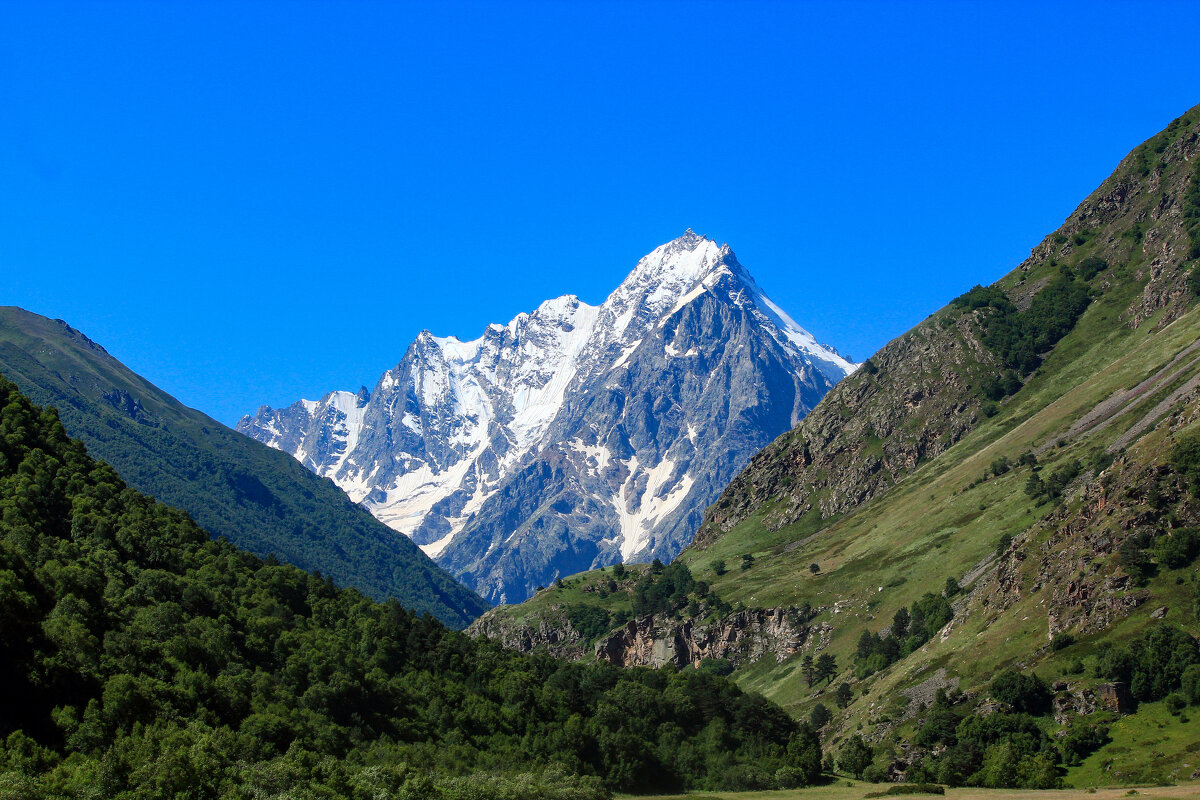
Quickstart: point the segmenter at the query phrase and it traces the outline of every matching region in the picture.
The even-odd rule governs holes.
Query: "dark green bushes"
[[[1168,459],[1171,466],[1174,470],[1185,478],[1193,495],[1200,495],[1200,436],[1191,435],[1182,438],[1172,447]]]
[[[951,302],[953,306],[968,310],[989,309],[983,324],[982,342],[997,355],[1008,372],[997,378],[989,379],[981,388],[987,398],[995,401],[1021,388],[1020,376],[1028,375],[1041,363],[1041,354],[1048,351],[1072,329],[1091,301],[1090,291],[1086,283],[1069,274],[1063,273],[1054,278],[1036,294],[1027,310],[1020,312],[999,288],[978,286]]]
[[[727,614],[732,610],[731,606],[710,590],[707,583],[695,580],[687,566],[680,561],[664,566],[659,561],[657,568],[653,567],[645,572],[634,586],[632,596],[632,609],[635,617],[663,613],[673,614],[687,607],[695,601],[694,610],[698,610],[700,601],[721,614]]]
[[[704,671],[622,670],[603,663],[578,664],[516,653],[448,629],[431,617],[418,617],[394,601],[381,604],[323,578],[211,539],[186,516],[126,487],[110,467],[90,459],[81,444],[67,438],[53,411],[36,408],[0,379],[0,670],[0,783],[30,796],[276,796],[295,792],[328,797],[522,797],[593,800],[612,790],[667,791],[732,788],[738,774],[774,776],[786,767],[791,780],[815,781],[822,755],[815,734],[776,706]]]
[[[1089,281],[1101,272],[1108,268],[1108,263],[1103,259],[1095,256],[1091,256],[1084,259],[1076,266],[1075,273],[1079,278],[1085,281]]]
[[[569,604],[565,610],[565,615],[572,627],[588,640],[593,640],[606,633],[613,628],[614,621],[606,610],[597,606],[586,604]]]
[[[860,735],[853,735],[843,746],[838,755],[838,765],[839,769],[856,777],[861,778],[864,772],[871,764],[874,756],[872,748],[868,745]]]
[[[1077,766],[1088,756],[1110,741],[1109,730],[1106,725],[1093,725],[1080,718],[1076,717],[1072,721],[1066,732],[1058,740],[1058,746],[1064,763],[1068,766]]]
[[[1158,537],[1155,543],[1154,552],[1156,560],[1168,569],[1178,569],[1190,565],[1200,554],[1200,533],[1194,528],[1180,528],[1169,531]]]
[[[931,779],[954,786],[969,785],[997,788],[1055,788],[1060,782],[1057,769],[1058,755],[1053,743],[1030,715],[997,713],[987,716],[969,716],[961,721],[955,729],[952,741],[940,742],[948,746],[939,757],[930,759],[914,770],[916,780]]]
[[[918,794],[930,794],[945,795],[945,788],[941,785],[929,783],[920,783],[918,784],[900,784],[892,786],[885,790],[867,793],[863,798],[874,798],[892,796]]]
[[[1193,167],[1191,180],[1188,188],[1184,194],[1183,208],[1182,208],[1185,230],[1189,238],[1189,247],[1187,253],[1187,260],[1200,259],[1200,161]]]
[[[1052,698],[1049,688],[1043,680],[1033,673],[1028,675],[1012,670],[1008,670],[999,674],[993,681],[991,687],[991,694],[993,698],[1010,706],[1016,711],[1037,716],[1047,713],[1050,709]]]
[[[1083,463],[1076,459],[1054,470],[1047,478],[1043,479],[1038,467],[1034,467],[1024,487],[1025,494],[1035,501],[1048,501],[1058,499],[1069,484],[1083,472]]]
[[[911,653],[923,644],[953,618],[953,611],[948,599],[942,595],[926,593],[922,598],[914,602],[910,608],[902,608],[895,615],[887,637],[866,630],[861,634],[857,644],[856,655],[858,663],[856,674],[861,679],[869,676]]]
[[[1191,665],[1200,664],[1200,642],[1181,628],[1165,624],[1157,624],[1140,636],[1124,644],[1101,643],[1096,671],[1100,675],[1112,679],[1126,682],[1133,697],[1140,701],[1160,700],[1181,687],[1184,674]]]
[[[1053,788],[1059,784],[1059,764],[1074,765],[1109,741],[1107,727],[1090,725],[1078,717],[1056,743],[1043,730],[1034,716],[1024,713],[997,713],[979,717],[967,709],[965,718],[956,714],[943,691],[939,693],[917,732],[915,742],[923,748],[940,754],[911,765],[907,776],[914,781],[936,781],[954,786],[967,785],[1001,788]],[[1010,693],[993,685],[993,695],[999,694],[1022,705],[1020,698],[1040,694],[1040,689],[1027,687],[1026,681],[997,678],[996,683],[1012,683],[1015,691]],[[1040,697],[1032,705],[1040,707]]]
[[[1062,632],[1054,636],[1051,641],[1051,649],[1056,652],[1067,648],[1074,644],[1076,640],[1074,636],[1068,632]]]

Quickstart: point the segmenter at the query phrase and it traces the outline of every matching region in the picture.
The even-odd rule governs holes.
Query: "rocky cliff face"
[[[410,536],[443,566],[495,603],[519,602],[557,577],[624,560],[672,559],[692,538],[706,507],[759,448],[800,420],[854,365],[810,336],[764,295],[729,248],[690,232],[648,254],[600,307],[569,296],[552,300],[469,343],[422,333],[371,391],[339,392],[277,410],[265,407],[240,422],[237,430],[291,454],[316,473],[329,477],[391,527]]]
[[[726,660],[737,669],[769,656],[779,663],[800,652],[816,652],[827,645],[833,629],[826,623],[813,625],[799,609],[789,607],[741,610],[715,620],[673,619],[664,615],[644,616],[629,621],[591,643],[571,625],[560,606],[543,612],[530,624],[513,621],[503,613],[488,613],[476,620],[467,630],[468,635],[488,637],[508,648],[523,652],[538,652],[573,660],[590,656],[624,667],[659,667],[671,664],[680,667],[697,664],[705,659]]]
[[[775,530],[814,511],[827,518],[842,514],[875,497],[924,462],[939,455],[964,436],[980,418],[982,399],[976,390],[983,377],[997,371],[996,357],[981,344],[972,317],[926,321],[873,356],[857,373],[838,385],[798,426],[758,453],[712,505],[693,545],[701,548],[760,508],[771,507],[762,520],[765,527]]]
[[[535,627],[514,622],[504,615],[484,614],[477,619],[465,630],[471,637],[484,637],[495,641],[506,648],[526,653],[543,653],[558,658],[577,660],[591,654],[594,649],[586,638],[574,628],[561,608],[555,608],[538,617]]]
[[[669,664],[679,667],[695,665],[706,659],[727,660],[736,669],[770,655],[779,663],[805,649],[820,649],[827,641],[832,629],[827,625],[812,627],[800,620],[795,609],[746,609],[713,622],[668,620],[660,617],[646,617],[631,621],[596,644],[595,657],[622,667],[644,666],[657,668]]]

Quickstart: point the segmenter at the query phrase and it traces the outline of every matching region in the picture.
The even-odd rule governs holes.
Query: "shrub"
[[[775,782],[775,774],[755,765],[747,764],[738,764],[725,771],[721,789],[732,791],[756,791],[774,788]]]
[[[920,794],[930,794],[945,795],[945,788],[941,785],[930,783],[914,783],[912,784],[900,784],[892,786],[885,790],[867,793],[863,798],[875,798],[889,796]]]
[[[1157,540],[1155,548],[1155,555],[1158,560],[1169,569],[1177,569],[1187,566],[1193,562],[1200,553],[1200,536],[1195,528],[1182,528],[1171,531]]]
[[[1068,766],[1077,766],[1089,755],[1110,741],[1108,733],[1108,727],[1104,725],[1091,725],[1078,717],[1073,719],[1070,726],[1059,740],[1058,744],[1063,762]]]
[[[1143,540],[1139,535],[1133,534],[1125,538],[1118,548],[1117,561],[1124,571],[1139,584],[1143,583],[1156,572],[1155,565],[1143,547]]]
[[[1061,274],[1036,293],[1027,311],[1019,311],[1001,289],[978,286],[951,302],[953,306],[970,309],[991,309],[985,321],[982,343],[997,354],[1005,366],[1020,375],[1028,375],[1039,365],[1042,353],[1049,350],[1072,329],[1091,301],[1088,285],[1068,275]]]
[[[1181,439],[1174,445],[1169,454],[1169,462],[1174,470],[1185,477],[1189,484],[1193,494],[1200,493],[1200,436],[1193,435]]]
[[[785,766],[778,769],[775,774],[775,783],[777,788],[782,789],[794,789],[804,787],[810,783],[804,771],[798,768]]]
[[[609,613],[605,610],[599,607],[580,603],[568,605],[565,610],[565,616],[572,627],[588,640],[593,640],[611,629],[612,623]]]
[[[1160,623],[1151,628],[1140,636],[1126,643],[1101,648],[1097,665],[1098,674],[1112,679],[1126,682],[1134,698],[1140,701],[1160,700],[1181,687],[1183,675],[1190,666],[1200,664],[1200,643],[1182,628]]]
[[[1185,669],[1181,676],[1181,688],[1184,696],[1188,703],[1194,705],[1200,705],[1200,664],[1192,664]]]
[[[1107,453],[1104,449],[1095,451],[1090,460],[1089,466],[1095,473],[1099,473],[1111,465],[1113,461],[1113,456]]]
[[[872,763],[863,770],[862,779],[871,783],[882,783],[887,782],[888,778],[887,770],[880,765]]]
[[[1001,557],[1008,550],[1011,545],[1013,540],[1011,534],[1004,534],[998,541],[995,553],[996,557]]]
[[[1089,281],[1098,274],[1108,268],[1108,263],[1103,259],[1095,256],[1091,256],[1081,261],[1076,268],[1076,272],[1082,280]]]
[[[1068,632],[1061,632],[1053,637],[1050,648],[1054,651],[1060,651],[1070,646],[1076,642],[1075,637]]]
[[[732,663],[725,659],[721,658],[703,658],[696,667],[699,671],[718,676],[729,676],[734,670]]]
[[[856,652],[858,663],[855,671],[859,679],[864,678],[886,667],[921,646],[953,617],[953,610],[946,596],[926,593],[923,597],[913,603],[909,609],[902,609],[894,616],[890,636],[884,637],[865,630],[859,639]],[[959,591],[957,581],[951,577],[946,583],[946,591]]]
[[[1046,683],[1035,674],[1026,675],[1013,670],[1005,670],[992,681],[991,694],[994,699],[1009,705],[1016,711],[1036,715],[1044,714],[1050,710],[1052,696]]]
[[[861,779],[865,770],[870,766],[873,759],[873,752],[870,746],[863,740],[862,736],[856,734],[849,739],[839,752],[838,765],[841,770]]]

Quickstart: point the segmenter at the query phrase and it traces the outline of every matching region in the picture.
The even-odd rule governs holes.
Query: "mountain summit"
[[[804,416],[855,365],[800,327],[762,292],[729,247],[690,231],[646,255],[601,306],[591,306],[570,295],[552,299],[469,342],[422,332],[371,392],[332,391],[318,401],[302,400],[284,409],[263,408],[238,423],[237,430],[292,455],[310,469],[333,480],[386,524],[409,536],[441,564],[495,602],[519,602],[557,577],[619,561],[673,557],[691,540],[706,508],[753,454]]]

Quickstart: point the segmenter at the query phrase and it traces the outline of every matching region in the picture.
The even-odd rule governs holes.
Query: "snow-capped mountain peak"
[[[640,301],[649,315],[661,314],[670,308],[686,293],[723,265],[724,259],[730,252],[727,246],[721,246],[711,239],[698,235],[689,228],[684,235],[655,249],[640,260],[629,275],[604,303],[605,307],[627,308],[632,302]]]
[[[240,431],[294,455],[309,468],[336,481],[349,495],[495,602],[517,602],[557,576],[622,559],[671,557],[691,539],[704,508],[757,450],[804,415],[854,364],[822,345],[766,296],[727,246],[690,231],[646,254],[601,305],[593,307],[572,294],[553,298],[503,324],[490,324],[470,342],[423,331],[371,392],[335,392],[279,410],[265,408],[238,423]]]

